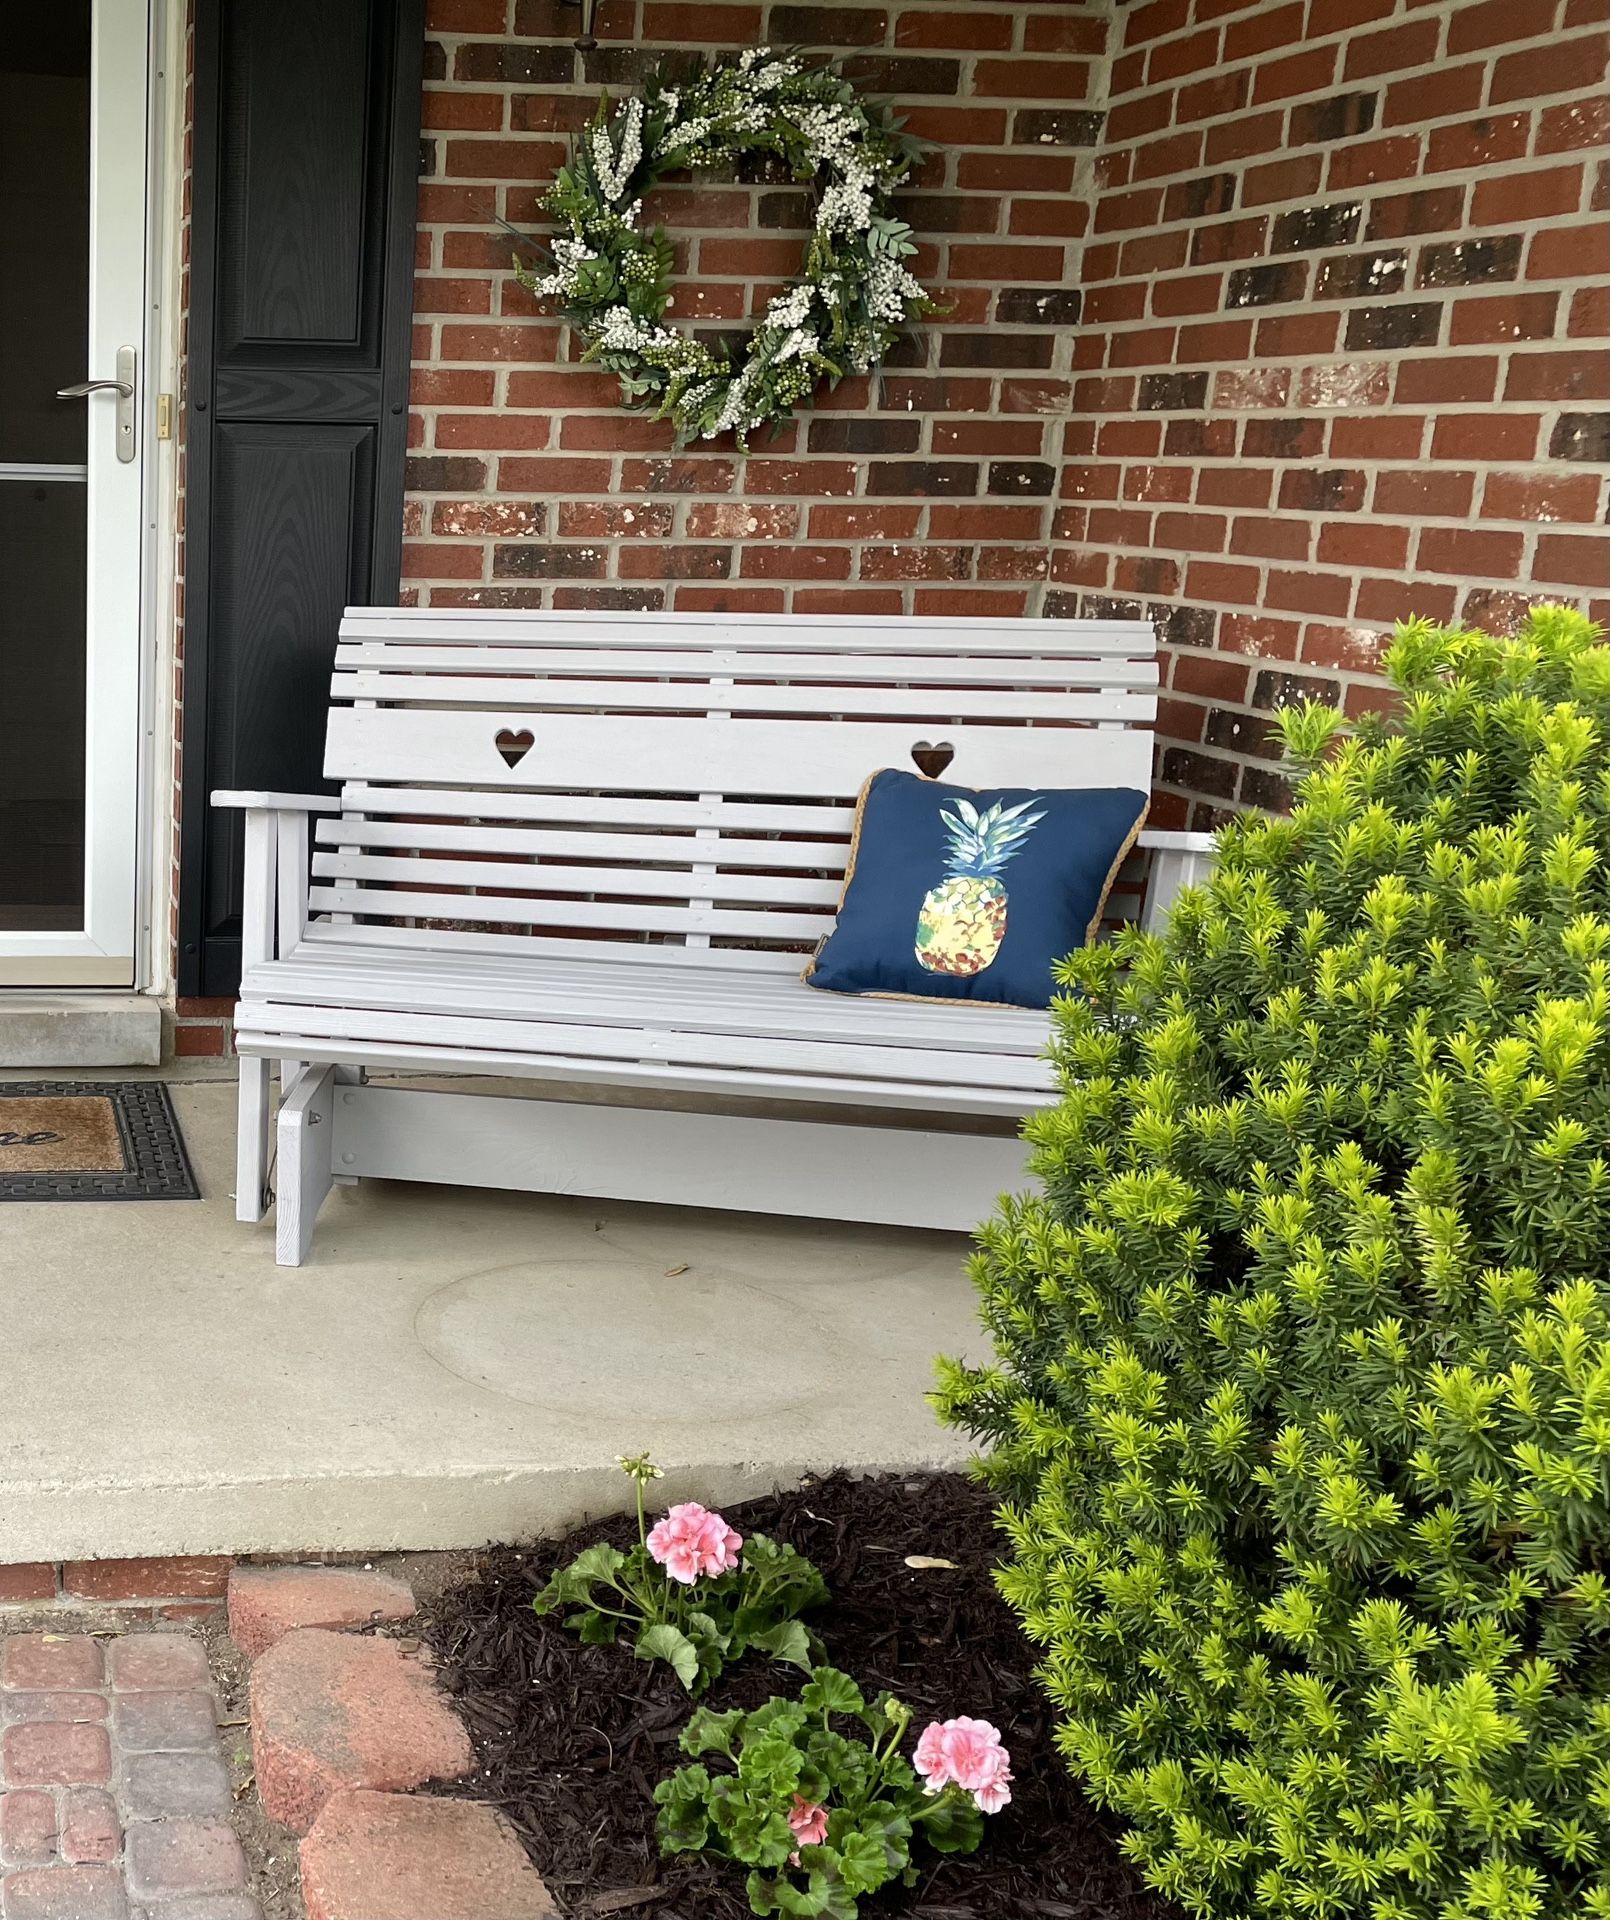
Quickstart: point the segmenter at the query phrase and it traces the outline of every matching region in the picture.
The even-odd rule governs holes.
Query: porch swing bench
[[[347,611],[337,647],[324,772],[344,782],[339,796],[217,792],[213,804],[246,809],[236,1215],[256,1222],[275,1204],[279,1263],[302,1264],[320,1205],[334,1183],[378,1176],[966,1230],[1028,1178],[1017,1122],[1055,1097],[1044,1012],[834,995],[797,977],[812,946],[834,923],[857,790],[876,768],[919,764],[967,786],[1149,787],[1157,676],[1153,631],[1144,621],[903,620],[372,608]],[[1149,867],[1140,916],[1151,925],[1211,857],[1209,835],[1143,832]],[[531,1081],[535,1098],[368,1083],[368,1071]],[[278,1060],[282,1102],[270,1127],[270,1067]]]

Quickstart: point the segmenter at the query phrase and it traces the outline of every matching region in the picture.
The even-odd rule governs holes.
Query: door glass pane
[[[0,931],[75,930],[83,924],[84,832],[86,402],[56,400],[56,389],[86,377],[89,244],[89,0],[54,0],[50,7],[8,6],[0,50],[0,202],[10,210],[0,229],[0,584]]]
[[[0,469],[0,930],[74,931],[83,925],[84,832],[85,488],[81,482],[8,480]]]

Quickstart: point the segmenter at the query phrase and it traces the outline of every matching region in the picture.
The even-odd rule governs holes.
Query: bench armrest
[[[1137,845],[1142,849],[1194,854],[1211,855],[1215,849],[1216,837],[1212,832],[1154,829],[1144,829],[1138,837]]]
[[[1139,923],[1147,933],[1161,933],[1171,905],[1182,888],[1205,880],[1212,866],[1216,845],[1216,836],[1206,832],[1155,829],[1140,833],[1137,844],[1151,855]]]
[[[270,791],[246,790],[218,790],[209,795],[213,807],[307,813],[339,813],[343,804],[338,796],[320,795],[303,795]]]
[[[341,800],[335,797],[254,790],[217,790],[210,796],[212,806],[244,810],[244,867],[242,877],[242,970],[288,952],[301,940],[306,927],[309,866],[308,816],[341,812]]]

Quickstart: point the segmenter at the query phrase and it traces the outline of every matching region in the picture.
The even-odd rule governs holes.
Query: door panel
[[[208,713],[209,739],[231,786],[300,791],[321,789],[325,717],[328,707],[332,641],[345,605],[364,599],[369,591],[376,429],[367,425],[221,422],[215,427],[212,512],[213,610],[217,633],[230,639],[212,649]],[[244,845],[239,814],[207,811],[206,855],[216,894],[229,903],[238,899]]]
[[[424,0],[196,0],[193,273],[180,982],[183,993],[228,994],[239,979],[239,819],[209,820],[205,795],[216,788],[267,784],[281,790],[320,790],[324,717],[339,614],[348,602],[394,602],[399,583]]]
[[[136,425],[135,460],[117,459],[117,403],[109,392],[64,400],[57,390],[90,378],[113,378],[121,348],[133,354],[138,424],[145,295],[148,15],[143,0],[56,0],[49,8],[13,8],[0,41],[0,187],[10,214],[0,234],[0,511],[0,984],[132,984],[134,959],[142,532],[142,437]]]
[[[365,256],[367,141],[361,106],[370,92],[374,34],[368,7],[317,0],[274,0],[272,35],[265,37],[249,3],[225,24],[221,56],[228,120],[222,130],[226,220],[248,236],[248,244],[227,252],[220,284],[220,357],[227,360],[256,344],[284,351],[302,342],[324,356],[345,342],[361,351],[364,320],[375,312],[375,272]]]

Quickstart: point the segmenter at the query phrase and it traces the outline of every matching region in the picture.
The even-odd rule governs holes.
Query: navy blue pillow
[[[823,942],[804,976],[810,985],[830,991],[1046,1007],[1053,992],[1052,963],[1094,937],[1116,869],[1142,827],[1150,797],[1134,789],[966,789],[897,769],[876,773],[861,792],[849,869],[835,929]]]

